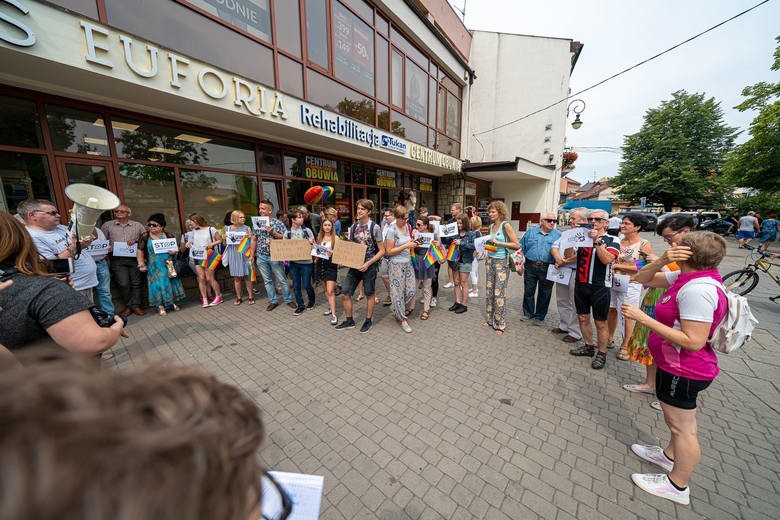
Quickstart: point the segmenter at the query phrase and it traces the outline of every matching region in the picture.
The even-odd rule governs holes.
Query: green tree
[[[705,99],[704,94],[689,94],[684,90],[672,93],[672,99],[663,101],[659,107],[650,109],[646,112],[643,124],[639,132],[624,137],[623,155],[618,175],[610,180],[618,193],[627,200],[637,201],[644,196],[651,202],[663,204],[667,212],[674,206],[709,205],[720,206],[728,189],[724,184],[720,175],[727,152],[731,149],[737,133],[736,129],[725,125],[720,104],[713,98]]]
[[[753,188],[779,195],[780,189],[780,83],[761,82],[743,89],[742,94],[746,99],[735,107],[741,111],[758,110],[758,113],[751,123],[748,131],[751,137],[748,141],[738,146],[728,157],[725,167],[726,176],[737,186]],[[776,71],[780,70],[780,35],[775,39],[779,42],[774,53],[774,60],[771,70]]]

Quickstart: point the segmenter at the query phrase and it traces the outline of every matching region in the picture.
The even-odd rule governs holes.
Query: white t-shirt
[[[678,292],[677,297],[678,307],[681,319],[700,322],[712,323],[714,314],[717,309],[719,301],[718,289],[714,286],[708,283],[695,283],[692,281],[688,283]],[[682,271],[672,271],[664,273],[669,284],[673,284],[679,277]],[[674,329],[681,330],[680,323],[675,320]]]
[[[614,217],[609,218],[608,224],[608,228],[611,229],[618,229],[622,223],[622,218],[616,216]]]
[[[746,215],[739,219],[740,223],[739,231],[755,231],[755,224],[756,218],[750,215]]]
[[[212,227],[202,228],[193,230],[189,232],[193,246],[198,247],[206,247],[206,245],[215,241],[216,239],[216,235],[218,231]]]
[[[63,225],[58,225],[53,231],[45,231],[27,228],[41,256],[47,259],[55,259],[67,249],[70,241],[67,227]],[[74,258],[74,272],[72,276],[74,288],[79,291],[95,287],[98,285],[95,262],[89,254],[82,252],[78,258]]]

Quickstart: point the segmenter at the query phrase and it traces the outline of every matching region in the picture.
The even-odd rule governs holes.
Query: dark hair
[[[665,219],[658,224],[656,231],[658,235],[662,235],[664,230],[668,228],[675,232],[687,227],[692,230],[694,229],[694,222],[691,216],[683,214],[677,214],[679,215],[674,215]]]
[[[150,216],[147,220],[147,222],[155,222],[161,225],[162,228],[165,228],[167,223],[164,215],[160,213],[155,213]]]
[[[268,199],[263,199],[259,201],[258,206],[261,204],[267,205],[270,206],[273,210],[274,205],[272,201]]]
[[[622,219],[626,219],[630,221],[635,227],[639,227],[640,231],[645,229],[648,223],[648,219],[643,215],[639,213],[627,213],[622,215]]]
[[[223,220],[224,225],[227,226],[231,225],[232,223],[231,217],[233,212],[233,210],[231,210],[227,212]]]

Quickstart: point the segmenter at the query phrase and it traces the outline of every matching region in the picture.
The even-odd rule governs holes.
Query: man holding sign
[[[561,247],[562,236],[552,246],[551,253],[555,260],[555,267],[560,270],[570,270],[568,284],[556,283],[556,300],[560,318],[559,326],[551,331],[554,333],[566,334],[561,340],[568,343],[577,343],[582,337],[575,308],[574,297],[576,278],[575,274],[576,266],[576,249]],[[577,228],[581,223],[587,224],[588,209],[584,208],[577,208],[570,213],[569,222],[572,229]]]
[[[355,322],[353,318],[353,306],[352,297],[357,286],[362,280],[367,304],[366,318],[360,330],[361,333],[367,333],[372,325],[372,317],[375,304],[374,294],[377,271],[376,263],[383,257],[385,251],[380,227],[370,219],[370,215],[374,208],[373,202],[368,199],[359,199],[356,208],[357,222],[350,227],[348,240],[366,245],[366,251],[363,265],[359,268],[350,268],[346,276],[342,292],[342,296],[345,313],[345,320],[334,328],[338,330],[350,329],[355,327]]]
[[[280,287],[284,301],[289,307],[296,309],[297,305],[293,301],[293,296],[285,275],[283,262],[271,260],[270,240],[275,239],[283,239],[287,229],[281,221],[273,217],[273,203],[267,199],[263,199],[258,206],[260,220],[253,219],[253,223],[261,223],[253,228],[253,232],[256,237],[256,264],[262,277],[269,302],[266,311],[272,311],[279,305],[274,280]]]
[[[111,244],[110,269],[112,277],[120,289],[120,296],[126,307],[122,314],[126,316],[131,314],[144,315],[145,311],[141,307],[141,296],[142,274],[138,267],[136,259],[136,250],[139,239],[146,230],[141,223],[130,220],[133,211],[123,203],[113,211],[115,219],[103,224],[101,229]]]

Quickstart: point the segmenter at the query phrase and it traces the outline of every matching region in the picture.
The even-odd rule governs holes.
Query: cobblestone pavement
[[[419,320],[420,305],[411,319],[413,334],[404,334],[385,307],[378,304],[374,326],[368,334],[334,330],[323,315],[325,297],[318,291],[318,306],[296,318],[285,305],[269,313],[262,297],[255,306],[234,307],[232,297],[219,307],[204,309],[190,301],[181,313],[132,319],[129,338],[113,349],[117,356],[107,363],[120,369],[163,359],[202,366],[222,379],[243,388],[262,408],[268,436],[261,454],[272,469],[325,475],[321,519],[596,519],[772,519],[780,508],[778,364],[780,306],[766,299],[780,291],[765,277],[750,299],[761,325],[752,342],[741,352],[721,359],[722,375],[701,395],[698,419],[703,458],[691,481],[691,506],[682,506],[648,495],[631,484],[630,473],[659,471],[633,455],[628,446],[634,442],[665,444],[669,434],[660,413],[650,407],[651,396],[626,393],[620,385],[643,379],[643,367],[617,360],[610,350],[606,370],[591,370],[589,360],[568,355],[569,346],[549,331],[558,324],[554,302],[543,328],[520,321],[522,281],[513,273],[510,285],[508,332],[501,337],[482,327],[484,300],[477,297],[464,315],[446,312],[452,301],[452,289],[441,289],[440,303],[427,322]],[[742,265],[745,254],[731,242],[723,274]],[[356,303],[355,319],[360,327],[365,311],[365,302]],[[653,234],[653,245],[662,250],[661,240]]]

